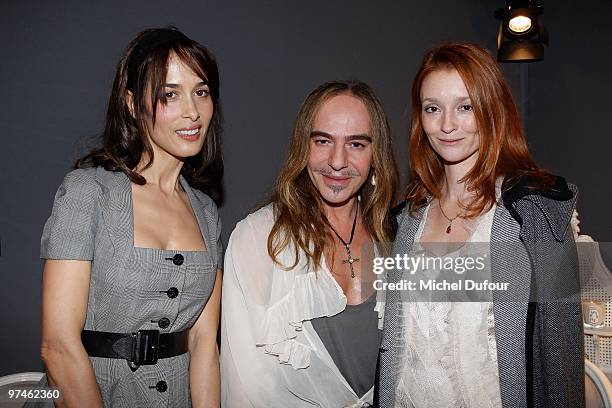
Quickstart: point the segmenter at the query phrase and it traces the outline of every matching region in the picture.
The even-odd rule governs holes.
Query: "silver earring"
[[[372,186],[376,186],[376,179],[374,173],[371,178],[371,184]]]

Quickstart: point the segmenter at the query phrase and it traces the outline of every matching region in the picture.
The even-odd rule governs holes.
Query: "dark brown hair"
[[[275,189],[270,200],[274,206],[276,220],[268,239],[268,252],[275,263],[280,264],[279,255],[287,246],[294,251],[294,265],[281,265],[290,269],[298,263],[300,250],[306,254],[308,264],[319,268],[325,244],[332,240],[330,229],[322,208],[322,200],[306,169],[310,151],[310,140],[314,119],[320,107],[332,97],[343,94],[357,98],[364,104],[369,113],[371,122],[373,154],[371,171],[375,171],[376,179],[375,187],[366,181],[361,189],[361,205],[363,217],[363,224],[374,240],[382,243],[392,241],[394,224],[390,212],[397,193],[398,174],[392,144],[390,128],[382,106],[372,89],[365,83],[356,80],[327,82],[310,93],[302,105],[295,121],[288,156],[277,180]]]
[[[187,158],[182,168],[181,173],[192,187],[199,189],[206,193],[220,206],[223,198],[221,180],[223,173],[223,167],[221,139],[222,134],[218,68],[213,55],[207,48],[190,39],[173,27],[149,29],[141,32],[130,42],[118,64],[108,105],[106,123],[102,138],[102,147],[95,149],[75,162],[74,167],[101,166],[110,171],[122,171],[136,184],[145,184],[146,180],[134,170],[145,153],[150,160],[143,168],[149,167],[153,160],[153,151],[148,140],[146,126],[147,106],[151,106],[154,124],[157,103],[167,104],[163,89],[166,78],[169,57],[173,54],[205,81],[209,88],[213,104],[213,113],[202,149],[198,155]],[[133,117],[128,107],[127,99],[128,90],[133,94]]]
[[[432,148],[422,126],[421,86],[424,80],[430,73],[440,70],[456,70],[462,79],[472,102],[480,139],[480,145],[476,163],[463,179],[467,186],[467,190],[475,192],[475,198],[466,205],[466,216],[475,216],[491,208],[496,199],[495,185],[497,177],[505,175],[504,186],[510,188],[521,176],[528,176],[535,181],[534,189],[550,186],[554,177],[538,167],[529,152],[519,118],[518,112],[509,87],[498,65],[486,49],[476,44],[457,42],[441,44],[427,52],[412,85],[412,121],[409,145],[410,181],[407,191],[407,199],[412,212],[424,205],[427,196],[440,197],[444,173],[443,161]]]

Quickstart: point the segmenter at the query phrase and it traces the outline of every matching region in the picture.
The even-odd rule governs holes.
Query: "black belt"
[[[183,354],[188,351],[188,331],[169,333],[161,333],[157,330],[140,330],[134,333],[114,333],[97,331],[83,330],[81,334],[82,343],[89,356],[120,359],[124,359],[136,365],[151,365],[156,364],[158,359],[173,357]]]

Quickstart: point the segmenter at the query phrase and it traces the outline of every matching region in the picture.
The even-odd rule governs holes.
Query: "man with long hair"
[[[299,407],[310,405],[325,407],[368,406],[372,401],[377,352],[380,339],[379,312],[381,308],[373,288],[372,256],[378,251],[377,244],[392,241],[394,224],[390,211],[396,193],[397,175],[388,122],[379,101],[370,87],[360,81],[336,81],[321,85],[306,98],[295,121],[289,153],[269,203],[237,224],[228,244],[222,299],[222,341],[221,348],[222,406],[227,407]]]

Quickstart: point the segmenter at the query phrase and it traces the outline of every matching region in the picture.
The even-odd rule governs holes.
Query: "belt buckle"
[[[133,334],[134,338],[132,352],[132,361],[136,366],[145,365],[153,365],[157,363],[159,354],[159,340],[160,334],[159,330],[140,330]]]

